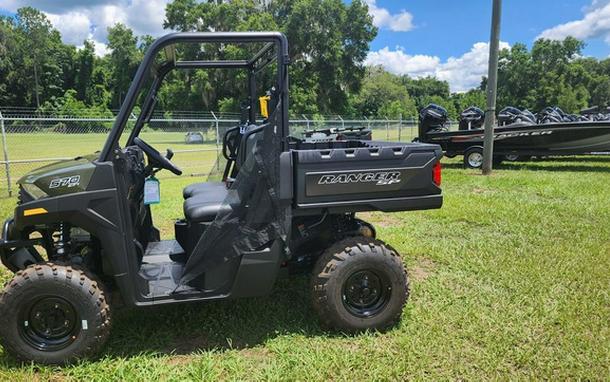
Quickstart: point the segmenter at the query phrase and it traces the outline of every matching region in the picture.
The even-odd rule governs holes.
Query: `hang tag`
[[[159,180],[154,177],[146,179],[144,186],[144,205],[156,204],[160,203],[160,184]]]

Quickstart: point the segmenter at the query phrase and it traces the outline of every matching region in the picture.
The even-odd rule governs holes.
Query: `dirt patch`
[[[419,262],[411,269],[410,268],[409,275],[413,280],[418,281],[423,281],[429,277],[433,272],[437,265],[431,260],[427,258],[422,258],[417,261]]]
[[[367,213],[359,213],[357,217],[366,221],[372,224],[383,228],[396,227],[402,225],[405,221],[394,214],[390,214],[374,213],[369,212]]]
[[[260,361],[260,362],[264,361],[269,358],[272,354],[268,349],[259,347],[260,348],[248,348],[244,349],[239,353],[242,355],[246,358],[256,361]]]
[[[184,355],[179,355],[177,356],[173,356],[168,359],[167,364],[167,365],[172,366],[180,366],[185,365],[193,361],[193,357]]]
[[[472,189],[472,193],[475,194],[491,194],[495,193],[495,191],[491,189],[482,187],[475,187]]]

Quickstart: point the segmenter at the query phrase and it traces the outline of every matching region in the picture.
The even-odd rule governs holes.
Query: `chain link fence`
[[[0,129],[2,149],[2,156],[0,166],[0,197],[13,196],[16,191],[16,182],[28,172],[51,163],[97,152],[102,149],[114,121],[114,116],[97,116],[80,113],[76,116],[51,116],[15,109],[3,109],[0,113]],[[177,112],[168,113],[157,112],[140,134],[143,139],[161,151],[170,148],[176,153],[172,161],[182,168],[184,176],[206,176],[212,169],[221,153],[223,132],[239,123],[239,117],[235,115],[215,113]],[[401,141],[409,142],[418,135],[416,118],[404,119],[345,119],[340,116],[310,116],[303,115],[290,119],[290,128],[292,136],[301,136],[304,131],[315,129],[361,127],[370,128],[374,140]],[[127,131],[132,127],[135,120],[135,115],[127,125]],[[159,177],[168,177],[170,172],[160,172]],[[125,132],[122,138],[123,143],[129,134]]]

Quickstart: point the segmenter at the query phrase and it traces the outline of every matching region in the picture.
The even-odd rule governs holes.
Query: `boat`
[[[599,153],[610,153],[610,120],[580,120],[571,122],[543,123],[519,122],[494,128],[494,161],[499,162],[506,159],[514,159],[537,156],[579,155]],[[465,167],[476,168],[481,167],[482,163],[484,132],[483,126],[466,130],[450,131],[448,125],[448,118],[445,110],[437,105],[429,105],[420,112],[419,134],[418,141],[429,143],[439,144],[448,158],[463,154]]]

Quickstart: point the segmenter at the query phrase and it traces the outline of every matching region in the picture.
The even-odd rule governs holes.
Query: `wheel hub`
[[[79,329],[78,324],[78,317],[76,311],[71,303],[59,297],[44,297],[35,301],[23,310],[21,322],[23,323],[21,333],[22,337],[31,345],[37,349],[43,351],[55,351],[66,347],[73,342]]]
[[[471,167],[477,168],[482,166],[483,159],[483,155],[482,154],[478,152],[474,152],[474,153],[469,154],[468,161]]]
[[[370,317],[379,313],[387,303],[391,289],[388,279],[370,270],[362,270],[355,272],[349,276],[344,285],[342,298],[345,306],[352,314],[361,317]]]

